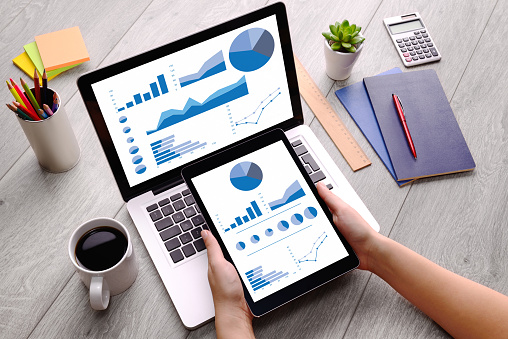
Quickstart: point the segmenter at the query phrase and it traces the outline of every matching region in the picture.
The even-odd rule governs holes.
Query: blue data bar
[[[141,103],[142,103],[141,95],[139,93],[133,96],[134,98],[134,100],[136,104],[137,105]]]
[[[246,223],[250,220],[248,216],[243,216],[242,218],[245,223]]]
[[[248,207],[246,210],[248,214],[249,215],[251,220],[256,218],[256,215],[255,217],[253,210],[252,212],[252,208]]]
[[[153,98],[155,98],[159,96],[160,95],[159,90],[157,84],[157,83],[153,82],[155,83],[151,83],[150,86],[152,92]]]
[[[162,74],[158,76],[157,77],[161,91],[162,94],[168,93],[168,88],[166,83],[165,78],[163,74]]]
[[[241,219],[239,218],[241,217],[236,217],[235,220],[237,222],[238,226],[242,225],[243,223]]]
[[[153,148],[151,149],[155,149],[154,146],[156,146],[170,139],[174,138],[174,135],[170,135],[172,136],[169,136],[158,141],[152,143],[149,145]]]
[[[247,275],[248,275],[259,269],[262,269],[262,266],[259,266],[245,273]]]
[[[134,105],[132,101],[128,102],[126,104],[127,109],[128,108],[135,106]]]
[[[256,202],[257,201],[253,201],[252,200],[251,205],[253,208],[255,212],[258,217],[262,216],[261,210],[259,208]]]
[[[118,109],[118,112],[125,110],[125,107],[122,107]]]
[[[151,99],[151,96],[149,92],[145,93],[143,95],[144,100],[147,101]]]
[[[229,226],[233,229],[236,228],[236,224],[234,223]]]

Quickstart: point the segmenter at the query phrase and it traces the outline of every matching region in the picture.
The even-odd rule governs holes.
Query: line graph
[[[309,253],[303,257],[299,259],[298,258],[298,263],[306,262],[310,261],[315,262],[317,261],[318,251],[320,247],[326,239],[328,237],[324,231],[316,240],[313,244],[311,249]],[[315,245],[319,242],[317,246]],[[314,257],[312,260],[312,256]],[[322,240],[321,241],[321,242],[318,241]]]
[[[248,115],[245,117],[235,122],[236,126],[244,124],[258,124],[259,121],[262,115],[265,108],[271,103],[281,94],[280,89],[280,87],[268,95],[265,99],[263,99],[253,112]],[[257,116],[257,119],[253,118],[254,119],[249,119],[253,117],[253,116]]]

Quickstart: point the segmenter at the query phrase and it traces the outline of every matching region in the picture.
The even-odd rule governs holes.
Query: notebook
[[[361,81],[338,90],[334,93],[341,102],[376,152],[400,188],[414,180],[408,180],[398,181],[389,156],[370,101],[363,81]],[[383,75],[403,72],[397,67],[377,75]]]
[[[313,182],[323,182],[352,207],[378,232],[379,225],[312,131],[304,122],[285,6],[281,2],[269,6],[144,53],[83,75],[78,80],[78,86],[130,215],[185,327],[193,329],[212,319],[214,315],[213,301],[207,278],[207,255],[199,232],[207,226],[188,188],[183,182],[181,171],[183,167],[277,128],[282,129],[300,157]],[[277,217],[291,217],[292,210],[270,211],[269,203],[282,198],[285,187],[278,187],[279,196],[260,195],[250,199],[239,191],[237,200],[242,206],[237,219],[221,218],[224,225],[252,223],[251,210],[261,209],[256,222],[266,220],[278,213]],[[290,262],[265,268],[270,271],[294,264]],[[309,241],[309,249],[315,240],[302,231]],[[277,280],[261,288],[275,288]],[[218,191],[217,198],[221,198],[223,191]],[[239,237],[229,231],[228,236]]]
[[[386,146],[398,180],[407,180],[473,170],[475,163],[471,154],[437,75],[433,69],[364,78],[364,82],[366,87]],[[406,120],[416,151],[417,159],[413,157],[407,141],[392,98],[392,94],[398,95],[403,106]]]

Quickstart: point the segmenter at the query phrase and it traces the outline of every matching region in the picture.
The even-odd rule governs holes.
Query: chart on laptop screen
[[[253,299],[257,301],[294,283],[347,256],[347,252],[317,200],[282,142],[278,142],[200,175],[192,179],[194,185]],[[220,191],[220,199],[216,198]]]
[[[272,16],[202,42],[197,41],[195,45],[93,84],[92,87],[129,183],[131,187],[173,169],[286,120],[293,116],[277,26],[276,17]]]

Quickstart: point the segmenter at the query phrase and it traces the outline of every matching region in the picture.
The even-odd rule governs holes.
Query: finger
[[[346,204],[341,199],[330,191],[323,183],[319,182],[316,186],[319,194],[320,196],[324,201],[332,213],[335,214],[339,213],[342,208],[344,208],[344,204]]]
[[[208,253],[207,252],[209,262],[217,262],[217,260],[224,260],[223,254],[221,249],[220,246],[215,238],[210,231],[206,230],[201,231],[201,235],[205,243],[206,248]]]

